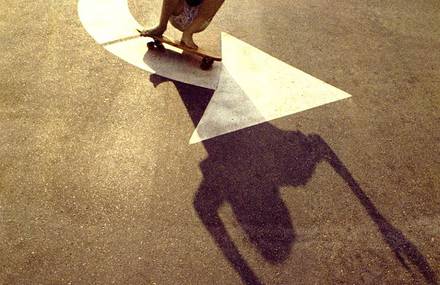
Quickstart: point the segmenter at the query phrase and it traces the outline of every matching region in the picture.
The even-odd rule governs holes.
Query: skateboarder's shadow
[[[284,186],[296,186],[305,185],[312,176],[318,163],[326,161],[343,180],[376,225],[384,240],[401,263],[408,269],[410,264],[420,272],[429,284],[437,284],[435,275],[425,258],[416,247],[404,236],[402,232],[389,223],[372,202],[329,146],[319,135],[306,135],[298,131],[283,131],[268,123],[264,123],[257,126],[207,140],[202,142],[209,156],[199,165],[203,174],[203,179],[194,199],[194,206],[201,220],[221,251],[246,284],[261,284],[259,279],[238,250],[219,215],[219,208],[224,203],[228,203],[232,209],[237,221],[255,247],[268,262],[277,264],[286,260],[295,241],[295,231],[287,208],[280,196],[280,188]],[[174,82],[195,125],[198,123],[214,91]],[[156,85],[167,79],[152,74],[151,81]]]

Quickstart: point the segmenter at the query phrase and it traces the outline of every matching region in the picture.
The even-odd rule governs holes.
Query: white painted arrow
[[[338,89],[281,61],[226,33],[222,33],[222,48],[223,64],[214,64],[214,69],[208,72],[199,69],[197,61],[190,57],[183,56],[179,50],[173,48],[164,54],[159,54],[152,52],[146,52],[145,39],[137,37],[136,29],[142,28],[129,11],[127,0],[78,0],[78,13],[81,21],[88,32],[96,41],[113,54],[140,68],[177,81],[216,90],[203,116],[189,142],[194,143],[296,113],[339,100],[350,97],[348,93]]]

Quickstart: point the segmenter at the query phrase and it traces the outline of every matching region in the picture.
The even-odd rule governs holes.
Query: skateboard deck
[[[147,36],[142,35],[140,36],[152,38],[154,41],[146,43],[149,49],[165,50],[164,44],[166,44],[177,48],[185,52],[198,56],[202,58],[201,64],[200,65],[201,69],[206,70],[210,69],[215,61],[220,61],[223,59],[219,55],[213,52],[201,49],[200,47],[197,49],[192,49],[183,44],[179,41],[169,38],[165,36]],[[141,35],[142,32],[143,31],[137,30]]]

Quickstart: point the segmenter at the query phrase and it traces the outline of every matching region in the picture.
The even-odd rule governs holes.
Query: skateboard
[[[143,32],[138,29],[137,31],[144,37],[148,37],[154,40],[147,43],[147,47],[152,50],[165,51],[166,49],[164,45],[165,44],[175,47],[185,52],[198,56],[202,58],[200,65],[201,70],[209,70],[212,66],[215,61],[220,61],[222,60],[221,56],[217,55],[216,53],[204,50],[200,48],[196,49],[192,49],[183,44],[179,41],[174,40],[165,36],[145,36],[141,34]]]

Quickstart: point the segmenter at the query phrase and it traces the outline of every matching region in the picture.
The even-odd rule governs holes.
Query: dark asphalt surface
[[[212,91],[153,76],[124,62],[106,51],[87,34],[78,18],[76,1],[6,0],[0,6],[0,284],[266,284],[440,284],[440,2],[436,0],[400,1],[249,1],[227,1],[206,32],[198,36],[200,45],[213,45],[220,32],[225,31],[279,59],[351,94],[351,98],[192,145],[188,141],[212,95]],[[145,22],[150,1],[130,0],[130,10],[140,23]]]

